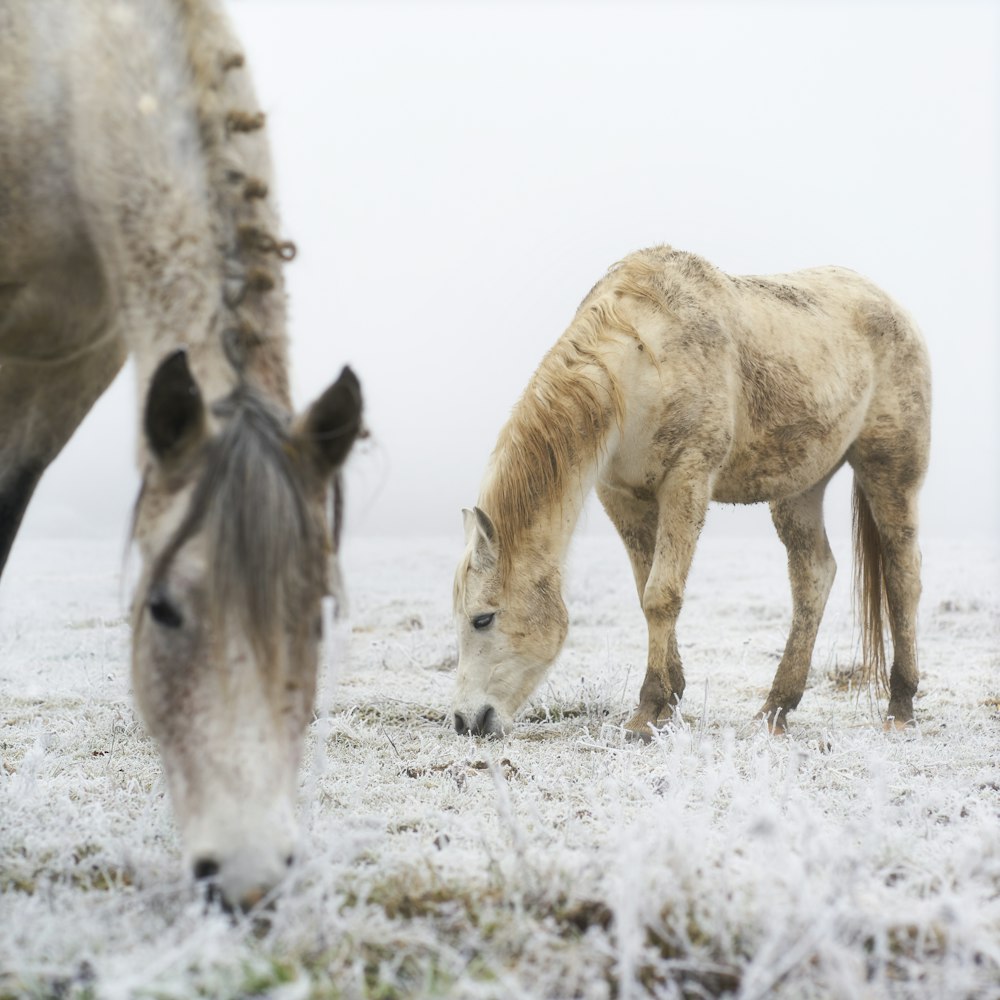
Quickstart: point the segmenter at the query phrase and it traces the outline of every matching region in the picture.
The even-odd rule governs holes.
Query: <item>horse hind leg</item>
[[[917,493],[924,469],[884,457],[867,464],[859,459],[855,465],[855,504],[861,526],[869,518],[876,529],[857,536],[857,544],[867,546],[869,552],[859,551],[857,556],[870,567],[861,581],[868,593],[867,605],[872,611],[862,615],[862,628],[873,632],[862,646],[882,650],[881,611],[883,598],[887,609],[893,644],[893,659],[889,679],[889,701],[885,728],[903,728],[914,721],[913,701],[919,682],[916,642],[917,608],[921,591],[920,574],[921,559],[917,543]]]
[[[786,547],[793,606],[793,615],[791,629],[768,696],[758,715],[764,718],[773,733],[785,732],[787,715],[798,706],[804,691],[818,630],[836,572],[836,562],[830,548],[823,521],[823,498],[828,480],[824,480],[809,490],[792,498],[771,502],[770,507],[773,521],[780,539]]]
[[[26,509],[43,472],[60,451],[96,400],[108,386],[123,364],[125,353],[119,342],[114,340],[71,362],[60,364],[47,363],[43,365],[0,364],[0,575],[3,570]]]

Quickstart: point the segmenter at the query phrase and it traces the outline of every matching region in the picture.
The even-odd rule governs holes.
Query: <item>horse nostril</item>
[[[288,854],[284,860],[287,868],[291,868],[295,862],[295,858],[294,854]]]
[[[471,723],[467,722],[466,717],[460,712],[454,712],[454,723],[456,731],[459,735],[491,736],[502,735],[503,730],[493,706],[486,704],[479,709]]]
[[[219,864],[213,858],[200,858],[195,863],[193,867],[193,873],[196,880],[201,881],[212,878],[218,875],[220,870]]]
[[[476,717],[471,728],[473,733],[478,736],[495,734],[497,729],[496,720],[496,714],[492,705],[486,705],[481,708]]]

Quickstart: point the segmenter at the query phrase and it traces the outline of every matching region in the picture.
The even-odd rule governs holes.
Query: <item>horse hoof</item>
[[[883,727],[885,732],[902,730],[915,727],[912,697],[901,696],[897,695],[891,698],[886,711],[886,717]]]
[[[626,723],[624,728],[626,740],[630,742],[640,741],[644,743],[651,742],[653,735],[655,723],[644,713],[638,713]]]
[[[625,728],[625,738],[627,742],[639,742],[649,744],[652,739],[652,730],[648,725],[644,731],[632,729],[627,726]]]
[[[769,709],[765,708],[760,710],[755,717],[755,721],[766,723],[768,733],[772,736],[783,736],[787,735],[787,715],[779,709]]]
[[[889,717],[884,721],[883,728],[883,732],[898,732],[908,730],[915,729],[915,723],[914,719],[906,720],[897,719],[893,717]]]

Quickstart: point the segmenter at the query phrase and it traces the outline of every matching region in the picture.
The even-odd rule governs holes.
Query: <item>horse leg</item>
[[[653,562],[656,541],[658,516],[655,498],[636,496],[634,492],[611,487],[599,482],[597,488],[598,498],[616,529],[628,553],[640,601],[642,600]]]
[[[920,574],[921,559],[917,543],[917,492],[923,472],[883,454],[878,461],[866,466],[860,462],[854,467],[858,485],[868,505],[878,531],[882,577],[893,644],[893,660],[889,678],[889,700],[886,728],[903,728],[914,720],[913,701],[919,681],[916,647],[916,626],[917,608],[921,591]]]
[[[685,683],[676,638],[676,622],[681,609],[685,584],[699,534],[704,522],[710,495],[710,477],[698,464],[680,462],[668,473],[657,492],[658,516],[653,558],[642,595],[642,604],[648,627],[647,671],[641,688],[639,706],[625,727],[627,732],[646,740],[651,739],[651,728],[676,707],[683,694]]]
[[[793,616],[790,632],[766,702],[758,714],[765,718],[771,731],[778,734],[785,731],[787,713],[797,707],[804,691],[818,629],[836,572],[836,565],[824,527],[822,503],[828,478],[800,495],[770,503],[772,519],[780,539],[786,547],[793,606]]]
[[[30,365],[0,364],[0,574],[4,567],[25,511],[43,472],[63,447],[98,397],[103,393],[123,364],[125,357],[124,347],[116,340],[72,361],[60,364]]]

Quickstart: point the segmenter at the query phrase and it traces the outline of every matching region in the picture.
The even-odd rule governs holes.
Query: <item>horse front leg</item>
[[[787,714],[797,707],[804,691],[819,626],[836,573],[836,563],[829,545],[823,521],[823,497],[828,480],[824,480],[796,497],[770,503],[772,518],[780,538],[786,548],[793,605],[793,619],[787,642],[767,699],[757,716],[765,718],[772,733],[785,733]]]
[[[622,488],[599,482],[597,486],[597,495],[605,511],[614,525],[626,549],[632,568],[639,599],[642,600],[652,567],[655,553],[658,519],[658,508],[655,497],[651,492]]]
[[[684,589],[696,543],[705,519],[710,493],[709,476],[702,470],[679,465],[668,474],[657,493],[658,515],[656,538],[652,563],[642,596],[642,604],[648,630],[647,670],[641,688],[638,708],[625,727],[628,734],[646,740],[651,738],[653,728],[676,709],[683,694],[685,683],[676,637],[676,623],[682,606]]]
[[[27,364],[7,363],[0,366],[0,574],[4,567],[28,504],[43,472],[60,451],[95,401],[108,386],[123,364],[126,352],[118,340],[104,345],[68,363]]]

